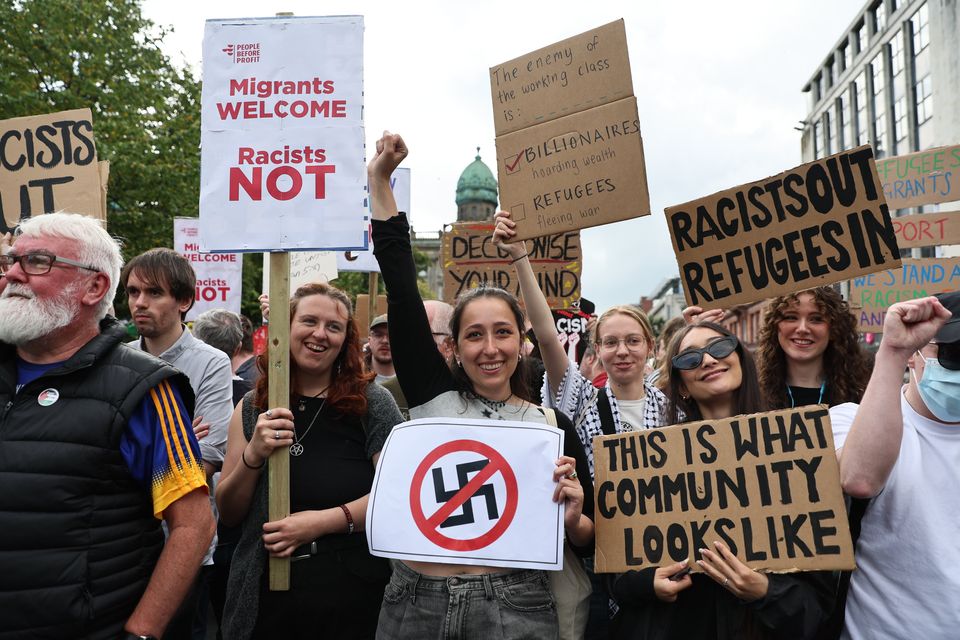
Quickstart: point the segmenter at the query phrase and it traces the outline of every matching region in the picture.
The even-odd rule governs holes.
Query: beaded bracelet
[[[342,504],[341,503],[340,507],[343,511],[346,517],[347,525],[348,528],[347,533],[352,534],[355,528],[354,521],[350,512],[346,505]]]

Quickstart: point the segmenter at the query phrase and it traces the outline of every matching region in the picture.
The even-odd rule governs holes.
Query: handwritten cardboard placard
[[[872,147],[864,146],[812,162],[760,181],[746,184],[665,210],[687,303],[708,309],[728,307],[827,284],[900,265],[899,250],[874,163]]]
[[[755,570],[776,572],[853,569],[854,558],[827,406],[819,405],[594,438],[595,465],[596,571],[619,572],[690,561],[695,571],[700,548],[711,548],[714,541],[723,541],[740,560]]]
[[[290,296],[301,286],[311,283],[326,283],[338,277],[338,271],[336,265],[336,252],[328,251],[313,252],[307,251],[290,252]],[[262,286],[264,291],[268,291],[270,271],[269,262],[269,254],[265,254],[263,264]]]
[[[498,179],[501,205],[512,212],[519,239],[591,227],[650,214],[650,209],[642,139],[630,72],[624,23],[620,20],[491,68],[491,89],[495,114]]]
[[[857,319],[859,332],[882,332],[885,314],[888,308],[897,302],[960,290],[960,257],[943,258],[905,259],[901,267],[851,279],[849,299],[852,311]]]
[[[490,79],[494,108],[495,134],[499,136],[634,95],[627,49],[624,21],[621,19],[524,55],[491,68]]]
[[[441,246],[441,263],[444,273],[444,300],[453,304],[461,293],[484,284],[493,284],[519,296],[519,283],[508,253],[494,246],[492,242],[493,223],[455,223],[443,234]],[[582,256],[579,232],[573,231],[564,233],[538,237],[526,241],[526,249],[540,288],[552,309],[568,308],[580,298],[580,280],[582,269]]]
[[[101,190],[105,190],[108,169],[100,166],[95,148],[91,109],[79,109],[48,114],[16,118],[0,121],[0,234],[13,230],[22,218],[59,211],[83,214],[105,220],[105,208]]]
[[[915,153],[877,160],[877,168],[888,206],[892,209],[898,209],[960,200],[960,145],[934,148]]]
[[[960,244],[960,211],[949,211],[947,212],[929,213],[903,216],[891,218],[896,235],[898,245],[901,249],[908,248]]]

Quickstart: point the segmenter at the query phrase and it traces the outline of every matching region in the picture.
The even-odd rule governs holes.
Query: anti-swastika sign
[[[371,554],[420,561],[554,570],[562,568],[563,507],[552,501],[554,461],[563,451],[563,432],[547,425],[500,421],[430,419],[407,422],[393,429],[381,453],[367,514],[367,532]],[[530,539],[545,541],[540,545],[529,545]]]

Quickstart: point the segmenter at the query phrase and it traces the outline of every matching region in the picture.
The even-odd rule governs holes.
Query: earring
[[[457,366],[462,368],[462,363],[460,359],[458,358],[456,358],[456,360]]]
[[[520,362],[522,358],[522,353],[518,353],[518,362]]]

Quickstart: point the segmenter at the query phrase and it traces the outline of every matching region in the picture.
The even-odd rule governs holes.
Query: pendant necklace
[[[300,397],[298,409],[300,412],[304,412],[306,408],[306,402],[308,398],[304,397]],[[324,393],[329,389],[329,384],[328,386],[315,395],[314,394],[313,399],[317,398]]]
[[[296,425],[294,425],[294,434],[295,442],[289,448],[290,454],[295,457],[302,455],[304,451],[303,441],[306,437],[318,418],[325,404],[326,397],[322,397],[320,406],[306,429],[301,436],[297,436]],[[305,407],[305,399],[301,399],[300,410],[303,411]],[[329,387],[316,394],[315,398],[319,396],[326,391]]]

